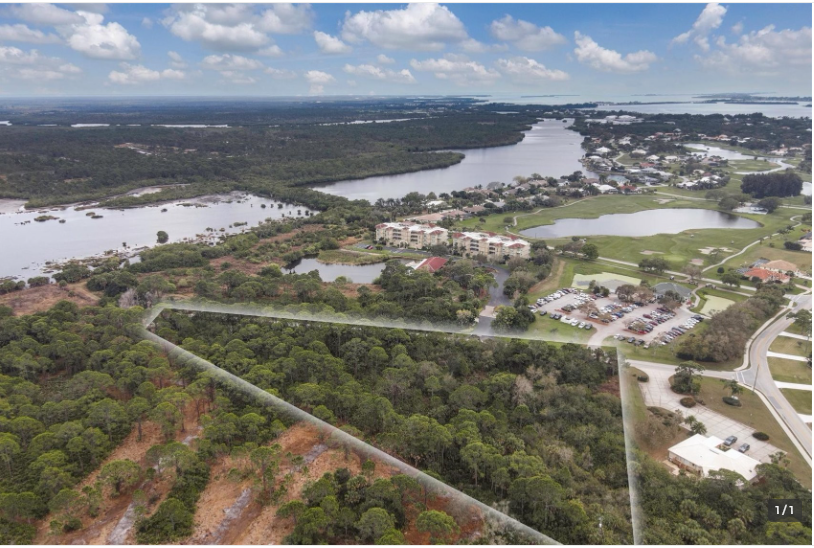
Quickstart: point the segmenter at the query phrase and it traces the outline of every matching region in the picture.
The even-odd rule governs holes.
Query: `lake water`
[[[76,211],[76,207],[51,208],[29,212],[0,214],[0,277],[15,276],[26,279],[38,275],[46,268],[46,261],[58,262],[73,258],[86,258],[109,250],[124,251],[122,243],[127,243],[129,249],[156,245],[156,234],[159,229],[167,232],[172,243],[205,234],[210,241],[216,241],[220,234],[237,233],[268,218],[296,217],[298,209],[305,215],[305,208],[285,204],[281,210],[277,206],[278,202],[240,193],[234,193],[223,197],[209,197],[166,203],[153,206],[120,210],[97,208]],[[38,222],[32,220],[45,213],[66,221],[53,220]],[[86,215],[90,210],[103,217],[97,220]],[[230,225],[244,222],[249,225],[235,227]],[[184,202],[206,207],[183,206]],[[210,227],[216,232],[206,232]]]
[[[336,280],[340,276],[344,276],[354,283],[372,283],[379,275],[385,267],[385,262],[366,265],[327,264],[319,262],[316,258],[304,258],[290,265],[291,269],[286,268],[285,272],[293,272],[299,274],[304,274],[314,270],[318,270],[322,280],[326,282],[331,282]]]
[[[500,147],[460,150],[466,156],[461,163],[445,168],[403,174],[342,181],[317,187],[319,191],[352,199],[365,199],[373,203],[378,199],[400,198],[414,190],[423,194],[449,192],[495,181],[508,183],[517,175],[528,176],[534,173],[556,177],[570,174],[577,170],[586,172],[578,160],[584,155],[581,146],[582,138],[577,132],[567,129],[573,121],[544,120],[534,125],[525,135],[524,139],[518,144]]]
[[[760,224],[750,219],[713,210],[699,209],[657,209],[628,214],[611,214],[592,219],[582,219],[570,218],[557,220],[554,224],[540,226],[521,231],[522,235],[535,238],[548,239],[562,238],[574,236],[623,236],[640,237],[661,234],[674,234],[689,230],[721,228],[730,229],[743,229],[758,228]]]

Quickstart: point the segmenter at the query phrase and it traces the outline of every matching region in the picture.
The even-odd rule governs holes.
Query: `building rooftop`
[[[724,441],[714,436],[707,437],[700,434],[697,434],[669,448],[669,452],[702,469],[705,476],[712,471],[721,470],[729,470],[739,474],[749,481],[755,478],[757,474],[756,468],[760,462],[734,449],[724,451],[718,448]]]
[[[435,272],[442,268],[448,261],[447,259],[440,257],[431,257],[423,260],[416,266],[416,270],[425,270],[431,273]]]

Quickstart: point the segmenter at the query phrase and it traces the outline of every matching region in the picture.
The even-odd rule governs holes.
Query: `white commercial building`
[[[668,456],[669,460],[680,467],[704,476],[708,476],[710,472],[718,470],[728,470],[738,473],[748,481],[753,480],[757,474],[756,467],[761,463],[751,457],[739,452],[734,448],[723,449],[723,440],[713,436],[708,437],[697,434],[668,449]]]

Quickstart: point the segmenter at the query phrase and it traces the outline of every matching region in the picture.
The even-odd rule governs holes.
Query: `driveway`
[[[686,417],[692,415],[706,426],[708,435],[715,436],[723,440],[732,435],[738,438],[735,447],[743,443],[750,443],[751,449],[746,453],[753,458],[765,463],[771,463],[770,455],[781,450],[768,443],[756,439],[751,435],[756,430],[709,409],[702,405],[697,405],[691,409],[685,408],[678,402],[683,396],[673,392],[669,385],[669,378],[674,372],[675,367],[649,367],[641,362],[629,362],[634,366],[641,369],[649,375],[649,382],[639,384],[647,407],[658,407],[671,411],[675,411]]]

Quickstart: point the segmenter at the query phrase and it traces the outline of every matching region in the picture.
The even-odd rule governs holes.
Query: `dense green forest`
[[[789,147],[810,144],[810,120],[803,118],[771,118],[759,113],[752,114],[726,115],[656,114],[646,115],[641,123],[625,125],[601,124],[589,124],[583,119],[578,119],[572,127],[584,136],[606,140],[632,135],[643,139],[658,132],[670,133],[680,129],[682,137],[697,138],[698,133],[710,136],[726,135],[741,138],[749,138],[750,142],[737,144],[738,146],[764,152],[783,146]],[[626,114],[638,117],[643,115],[633,112],[614,111],[613,114]],[[598,112],[600,116],[611,112]]]
[[[522,132],[536,119],[530,115],[501,116],[461,101],[449,106],[430,108],[416,115],[416,106],[402,103],[398,123],[350,124],[347,119],[376,119],[382,110],[371,113],[358,105],[338,107],[326,111],[317,106],[308,114],[308,122],[284,108],[268,108],[262,118],[270,123],[260,123],[255,111],[238,111],[235,125],[227,127],[179,128],[128,124],[83,128],[13,125],[3,129],[5,138],[0,149],[0,197],[28,199],[31,206],[110,197],[138,187],[162,184],[186,184],[160,193],[113,201],[110,205],[124,206],[236,189],[296,200],[322,210],[327,206],[313,191],[291,188],[340,180],[445,167],[460,161],[464,155],[446,150],[514,144],[523,138]],[[181,107],[168,107],[154,112],[156,120],[193,116]],[[70,111],[62,116],[93,120],[80,112]],[[230,124],[231,116],[221,112],[217,124]],[[111,119],[119,120],[121,114],[103,113]],[[205,108],[193,111],[203,115]],[[345,201],[334,197],[333,203]]]

